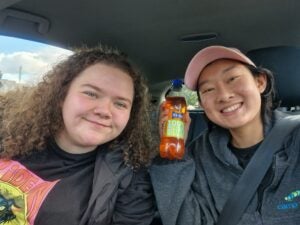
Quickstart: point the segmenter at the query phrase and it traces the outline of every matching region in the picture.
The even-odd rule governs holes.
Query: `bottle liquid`
[[[178,79],[172,81],[172,85],[169,93],[166,94],[166,101],[162,104],[163,110],[168,109],[168,117],[167,121],[163,124],[162,134],[160,142],[160,157],[170,159],[170,160],[177,159],[183,159],[185,149],[184,144],[184,139],[185,115],[187,112],[187,105],[184,97],[181,91],[183,82]]]

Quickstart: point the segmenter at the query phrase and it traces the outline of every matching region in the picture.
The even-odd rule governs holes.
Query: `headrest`
[[[296,47],[284,46],[278,46],[276,47],[271,47],[253,50],[249,51],[246,55],[258,66],[263,67],[272,71],[274,75],[279,98],[282,102],[280,106],[285,107],[300,106],[300,48]]]

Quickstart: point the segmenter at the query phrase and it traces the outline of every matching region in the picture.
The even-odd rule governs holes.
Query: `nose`
[[[111,118],[111,104],[112,104],[110,100],[108,99],[102,99],[98,101],[97,102],[94,108],[93,112],[97,115],[102,118],[107,119]]]
[[[219,84],[217,90],[218,88],[217,93],[217,101],[220,102],[226,102],[230,100],[230,99],[234,97],[234,94],[232,90],[225,84]]]

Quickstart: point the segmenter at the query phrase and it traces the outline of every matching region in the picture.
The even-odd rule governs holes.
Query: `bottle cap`
[[[183,81],[180,79],[176,79],[172,80],[172,86],[176,88],[181,88],[183,84]]]

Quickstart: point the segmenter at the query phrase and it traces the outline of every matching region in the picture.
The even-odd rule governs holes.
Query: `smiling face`
[[[211,121],[220,126],[229,129],[241,128],[247,126],[262,126],[261,118],[260,114],[261,110],[261,98],[260,94],[266,89],[266,77],[262,75],[254,78],[248,68],[244,65],[236,61],[221,59],[209,64],[202,72],[199,78],[198,83],[201,104],[207,116]]]
[[[134,93],[134,88],[132,78],[127,74],[118,68],[104,64],[98,63],[87,68],[76,77],[71,84],[65,99],[62,105],[62,112],[64,124],[64,128],[56,136],[56,140],[59,146],[67,152],[76,153],[82,153],[94,150],[97,146],[115,139],[125,128],[128,123],[132,106]]]

